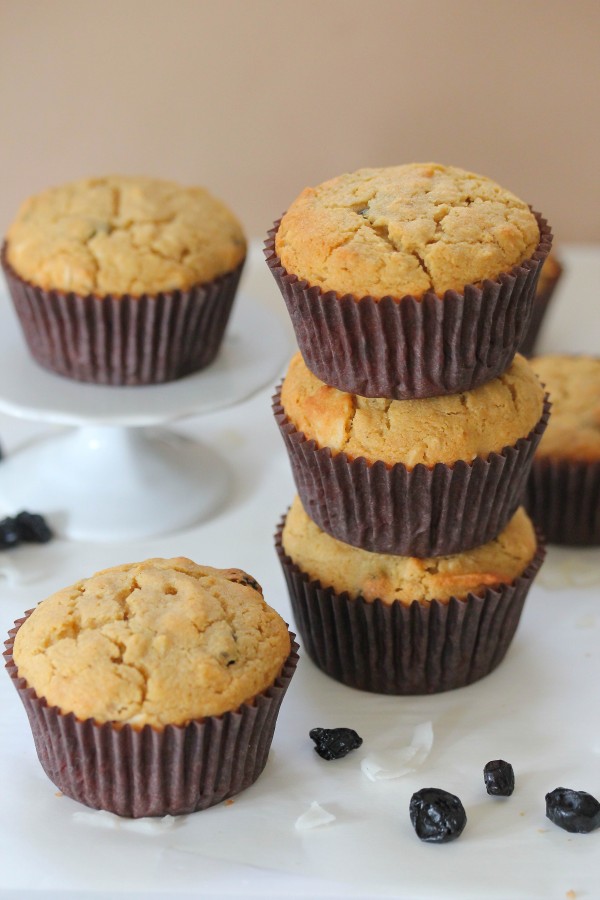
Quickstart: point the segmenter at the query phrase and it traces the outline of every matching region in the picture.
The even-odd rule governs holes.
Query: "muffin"
[[[499,375],[507,369],[527,330],[539,270],[552,242],[550,228],[525,203],[487,178],[456,168],[429,163],[360,170],[303,190],[273,230],[266,245],[267,261],[287,303],[301,351],[309,368],[325,383],[361,396],[406,399],[435,396],[466,391]]]
[[[541,385],[525,359],[517,354],[506,373],[479,387],[461,394],[412,400],[397,400],[366,398],[342,392],[321,382],[307,367],[299,352],[292,360],[280,392],[274,399],[274,412],[289,455],[296,485],[307,513],[325,531],[340,540],[369,551],[423,557],[454,553],[489,541],[501,531],[520,504],[533,455],[545,427],[549,410]]]
[[[154,384],[180,378],[207,366],[216,356],[225,331],[246,254],[246,243],[240,223],[224,204],[199,187],[184,187],[172,182],[152,178],[112,176],[77,181],[48,190],[25,201],[9,229],[2,252],[2,262],[8,285],[30,352],[39,364],[56,373],[82,381],[116,385]]]
[[[287,627],[279,615],[265,603],[258,583],[241,570],[204,567],[184,558],[150,560],[104,570],[50,596],[18,622],[7,644],[7,667],[29,717],[38,755],[46,774],[63,793],[87,805],[130,817],[176,815],[206,808],[245,789],[257,779],[265,765],[279,708],[298,659]]]
[[[548,355],[534,358],[530,363],[548,389],[552,405],[552,414],[549,426],[536,451],[528,482],[524,501],[533,519],[551,543],[583,546],[600,544],[600,358],[590,356]]]
[[[421,559],[372,553],[346,545],[326,534],[309,518],[297,497],[277,535],[277,548],[290,593],[296,621],[307,652],[324,672],[345,684],[368,691],[393,694],[417,694],[438,692],[464,686],[488,674],[501,662],[515,633],[528,589],[542,561],[543,549],[525,512],[520,508],[503,531],[493,540],[469,552],[433,559]]]
[[[562,266],[554,254],[550,252],[541,268],[533,304],[532,314],[527,332],[519,348],[519,352],[528,357],[532,355],[535,349],[536,341],[550,302],[563,271]]]

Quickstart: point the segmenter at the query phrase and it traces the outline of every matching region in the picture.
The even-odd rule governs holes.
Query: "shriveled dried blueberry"
[[[355,730],[348,728],[342,727],[330,729],[317,727],[312,729],[309,733],[309,737],[315,742],[315,750],[323,759],[328,760],[338,759],[343,757],[351,751],[360,747],[362,743],[362,739]]]
[[[578,833],[588,833],[600,827],[600,803],[591,795],[586,792],[559,787],[546,795],[546,815],[553,823],[569,832]]]
[[[17,546],[20,542],[21,539],[18,527],[15,519],[11,517],[7,517],[0,521],[0,549],[8,549]]]
[[[29,511],[22,511],[15,517],[16,524],[20,538],[24,541],[38,543],[45,543],[51,540],[53,535],[50,529],[42,515],[28,512]]]
[[[458,797],[444,790],[436,788],[425,788],[413,794],[409,805],[410,818],[417,835],[422,841],[441,843],[452,841],[460,836],[467,822],[466,813],[461,801]]]
[[[494,760],[488,762],[484,768],[484,781],[488,795],[501,796],[508,796],[512,795],[515,785],[514,772],[511,764],[503,760]]]
[[[240,577],[239,583],[243,585],[248,586],[252,588],[262,594],[262,588],[260,584],[253,577],[246,574],[241,579]]]

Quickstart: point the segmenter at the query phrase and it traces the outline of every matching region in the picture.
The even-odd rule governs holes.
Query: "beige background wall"
[[[258,0],[0,0],[0,97],[2,114],[0,149],[0,227],[4,230],[22,197],[50,185],[84,175],[113,172],[154,174],[208,186],[238,212],[251,236],[260,237],[302,187],[361,166],[427,160],[457,164],[491,176],[546,213],[560,241],[600,241],[600,3],[591,0]]]

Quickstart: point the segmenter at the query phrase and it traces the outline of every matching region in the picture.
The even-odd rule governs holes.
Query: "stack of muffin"
[[[303,644],[317,665],[337,680],[362,689],[386,693],[427,693],[463,686],[489,673],[503,658],[516,629],[526,595],[543,557],[543,548],[520,503],[533,456],[550,412],[538,379],[516,351],[528,327],[539,270],[549,250],[552,236],[546,222],[515,196],[488,179],[454,168],[431,164],[415,164],[346,174],[302,193],[274,229],[267,244],[267,261],[285,299],[300,348],[275,399],[274,410],[288,451],[299,495],[278,530],[277,545]]]

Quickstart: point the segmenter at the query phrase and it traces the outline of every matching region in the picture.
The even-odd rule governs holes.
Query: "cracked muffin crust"
[[[31,356],[45,369],[79,381],[120,386],[159,384],[194,374],[214,361],[222,343],[245,260],[246,244],[239,222],[225,206],[202,188],[187,188],[168,181],[150,178],[114,176],[82,180],[46,191],[25,201],[2,249],[1,260],[9,289]]]
[[[326,291],[377,299],[410,295],[420,298],[429,291],[441,296],[448,290],[462,292],[465,285],[493,279],[532,256],[541,238],[537,220],[525,203],[488,178],[454,167],[428,163],[363,169],[331,179],[314,188],[306,188],[285,212],[278,229],[274,247],[286,271]]]
[[[531,362],[532,368],[549,391],[552,404],[552,413],[548,427],[536,452],[536,458],[552,457],[557,459],[586,462],[600,462],[600,358],[590,356],[546,355],[533,358]]]
[[[365,457],[369,463],[379,459],[390,465],[401,463],[410,469],[420,463],[431,467],[437,463],[452,464],[460,459],[470,462],[478,456],[485,457],[515,443],[530,433],[542,416],[544,392],[535,374],[525,359],[518,355],[505,373],[477,388],[458,394],[413,400],[395,400],[362,397],[340,391],[323,383],[308,368],[298,352],[292,359],[281,389],[281,404],[289,420],[309,440],[314,439],[319,447],[329,447],[333,453],[343,452],[351,459]]]
[[[310,519],[296,496],[286,518],[282,534],[283,550],[296,566],[324,588],[332,588],[337,594],[348,592],[351,597],[361,597],[368,602],[379,599],[388,605],[398,600],[407,605],[416,600],[425,603],[435,600],[443,602],[455,597],[462,599],[470,593],[484,593],[488,588],[511,583],[524,572],[536,553],[537,543],[534,529],[524,510],[520,507],[503,531],[492,541],[463,553],[427,559],[373,553],[342,543],[324,532]]]
[[[147,724],[161,730],[166,724],[177,725],[234,710],[273,684],[290,652],[290,637],[283,619],[264,601],[259,585],[242,570],[203,567],[185,558],[151,560],[109,568],[58,592],[43,601],[24,622],[16,636],[13,655],[19,674],[51,706],[56,706],[64,713],[73,712],[78,719],[127,724],[140,728]]]
[[[240,223],[226,206],[201,187],[184,187],[172,182],[153,178],[112,176],[85,179],[47,190],[25,201],[7,235],[7,260],[19,276],[46,290],[72,291],[82,295],[129,294],[133,296],[185,289],[204,283],[235,269],[245,257],[246,243]]]

